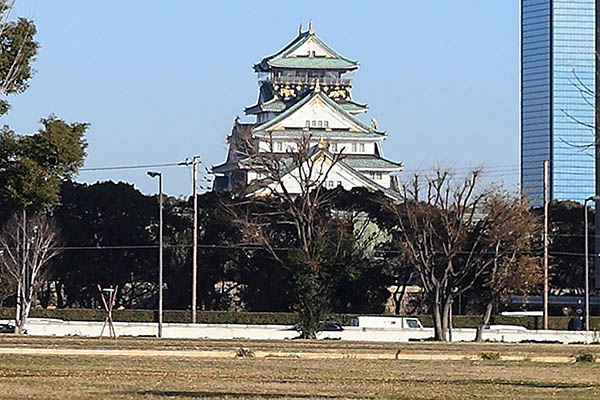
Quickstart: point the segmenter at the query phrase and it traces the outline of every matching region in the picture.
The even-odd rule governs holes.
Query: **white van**
[[[349,325],[364,328],[379,328],[402,329],[423,329],[423,326],[418,318],[414,317],[384,316],[360,316],[349,319]]]

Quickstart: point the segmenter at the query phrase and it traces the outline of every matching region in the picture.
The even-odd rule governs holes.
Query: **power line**
[[[187,158],[184,162],[176,162],[156,164],[127,165],[92,167],[86,167],[78,169],[81,172],[95,171],[118,170],[138,169],[164,167],[174,167],[189,166],[190,164]],[[517,165],[510,165],[507,164],[503,165],[482,166],[482,168],[484,175],[493,174],[497,174],[514,172],[518,172],[519,166]],[[471,170],[480,168],[476,166],[471,167],[450,167],[446,169],[450,172],[458,174],[467,173]],[[423,172],[436,171],[435,167],[430,167],[428,168],[415,168],[402,170],[404,172]]]
[[[93,246],[59,246],[54,249],[65,251],[70,250],[125,250],[148,249],[159,249],[159,244],[148,244],[146,245],[119,245]],[[225,249],[254,250],[266,250],[266,248],[260,245],[240,244],[225,245],[215,244],[198,244],[197,248],[214,249]],[[385,249],[375,249],[374,253],[395,254],[402,254],[401,250]],[[164,244],[163,248],[192,248],[193,244]],[[295,247],[271,247],[270,250],[283,251],[295,250]],[[453,254],[460,255],[467,255],[473,253],[482,254],[480,251],[458,251]],[[540,249],[518,251],[517,254],[531,254],[542,251]],[[584,255],[584,253],[563,253],[567,255]],[[492,250],[482,253],[485,254],[496,254]],[[29,251],[36,251],[38,248],[30,248]],[[432,253],[443,254],[439,250]],[[560,252],[550,252],[554,254],[564,254]],[[15,250],[18,248],[10,247],[9,250]]]
[[[94,167],[82,168],[78,170],[81,172],[96,171],[117,170],[140,169],[150,168],[165,167],[185,166],[185,164],[180,162],[175,163],[152,164],[140,165],[128,165],[116,166],[98,167]]]

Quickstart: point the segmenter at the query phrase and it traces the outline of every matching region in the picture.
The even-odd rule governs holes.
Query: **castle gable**
[[[329,51],[322,45],[313,37],[309,37],[309,38],[302,43],[302,44],[285,56],[285,58],[302,57],[317,57],[336,58],[335,54]]]
[[[315,129],[346,130],[352,132],[370,133],[374,130],[363,123],[345,110],[339,105],[320,92],[313,92],[274,119],[258,126],[254,131],[263,131],[270,132],[282,130]]]

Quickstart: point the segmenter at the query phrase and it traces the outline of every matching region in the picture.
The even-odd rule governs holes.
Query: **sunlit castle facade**
[[[265,177],[252,167],[252,161],[240,152],[242,138],[250,138],[259,151],[279,153],[283,159],[292,151],[300,138],[309,138],[315,152],[326,153],[324,159],[337,153],[342,153],[341,161],[337,162],[330,171],[324,184],[329,188],[341,186],[348,190],[354,187],[365,187],[374,191],[381,191],[392,197],[397,197],[397,175],[402,169],[402,164],[385,159],[383,155],[382,144],[388,134],[379,129],[374,118],[369,125],[358,119],[357,115],[367,113],[368,105],[355,102],[352,97],[353,75],[359,66],[358,62],[346,59],[326,45],[314,32],[311,24],[306,32],[300,27],[297,37],[276,53],[263,59],[253,67],[258,76],[259,93],[257,103],[245,108],[245,114],[256,117],[255,123],[240,123],[236,117],[228,142],[229,147],[226,161],[212,168],[215,178],[213,191],[232,190],[255,183]]]

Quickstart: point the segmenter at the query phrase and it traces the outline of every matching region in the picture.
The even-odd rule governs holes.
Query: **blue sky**
[[[384,145],[385,156],[404,163],[407,170],[426,169],[438,163],[460,169],[472,165],[489,166],[492,180],[503,180],[507,187],[514,188],[518,179],[519,133],[518,72],[519,18],[517,1],[462,0],[458,1],[301,1],[224,2],[133,0],[125,1],[39,0],[18,0],[13,16],[34,17],[41,46],[35,66],[37,72],[27,93],[9,98],[13,108],[1,121],[22,134],[37,131],[39,119],[53,113],[68,121],[85,121],[91,124],[87,137],[89,144],[86,167],[98,167],[178,162],[197,153],[205,167],[222,162],[227,150],[225,139],[237,114],[243,118],[243,107],[256,103],[257,79],[251,68],[254,63],[284,46],[297,35],[298,25],[312,19],[316,32],[326,43],[346,57],[362,63],[355,77],[354,100],[370,104],[365,120],[375,117],[389,136]],[[130,182],[147,194],[156,192],[156,183],[140,171],[82,171],[77,180],[88,182],[109,180]],[[170,195],[190,195],[191,175],[187,167],[164,168],[165,190]]]

